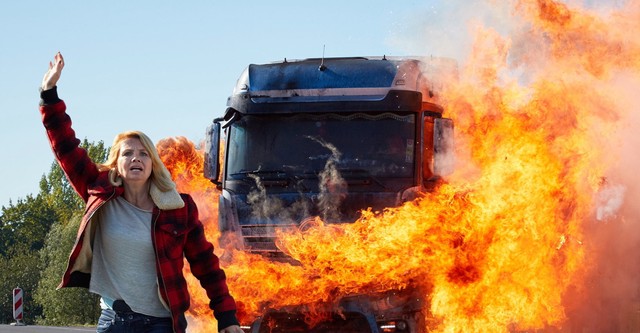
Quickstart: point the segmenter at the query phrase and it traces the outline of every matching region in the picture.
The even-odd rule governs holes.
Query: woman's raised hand
[[[43,90],[47,90],[51,89],[56,86],[57,82],[60,78],[61,72],[64,66],[64,58],[59,51],[55,56],[53,62],[49,62],[49,68],[44,77],[42,81],[41,87]]]

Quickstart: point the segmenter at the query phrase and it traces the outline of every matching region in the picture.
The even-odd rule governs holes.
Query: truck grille
[[[244,241],[245,249],[250,252],[260,253],[266,256],[273,257],[285,257],[286,255],[279,249],[277,247],[275,243],[276,233],[279,231],[290,231],[296,229],[298,225],[292,224],[274,224],[272,225],[245,225],[241,227],[242,236]]]

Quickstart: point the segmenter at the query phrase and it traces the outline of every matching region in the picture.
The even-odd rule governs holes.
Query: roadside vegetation
[[[68,256],[73,245],[84,207],[82,200],[71,187],[57,163],[54,161],[48,174],[42,176],[39,185],[39,192],[9,203],[8,207],[2,206],[0,218],[0,294],[6,296],[0,298],[0,324],[14,323],[12,290],[17,287],[23,288],[24,293],[23,315],[25,324],[54,325],[88,325],[95,324],[100,313],[99,298],[83,288],[68,288],[56,290],[66,266]],[[103,142],[91,143],[85,139],[82,144],[94,161],[105,161],[108,151]]]

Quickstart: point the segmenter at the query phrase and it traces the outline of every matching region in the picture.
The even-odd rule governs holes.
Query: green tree
[[[17,204],[2,208],[2,216],[0,216],[0,223],[1,235],[0,254],[6,255],[17,250],[26,251],[36,251],[42,248],[45,238],[51,226],[57,219],[56,213],[54,209],[50,204],[46,195],[40,194],[36,196],[29,195],[24,199],[17,200]]]
[[[46,195],[48,204],[51,205],[56,212],[57,216],[60,221],[68,221],[75,212],[82,211],[84,207],[84,203],[74,190],[61,169],[58,164],[54,161],[48,174],[40,179],[40,193]],[[88,153],[92,160],[101,163],[105,161],[108,153],[102,141],[95,143],[89,143],[86,139],[80,144]]]
[[[34,292],[36,289],[40,278],[39,257],[37,251],[17,251],[8,257],[0,256],[0,287],[3,297],[0,297],[0,322],[5,324],[13,322],[13,301],[12,292],[14,288],[19,287],[23,290],[23,317],[25,323],[30,324],[42,313],[41,305],[33,300]]]
[[[34,297],[36,302],[42,306],[42,315],[38,323],[50,325],[92,324],[96,322],[100,311],[97,296],[90,293],[85,288],[68,288],[56,290],[66,267],[68,256],[73,245],[84,207],[84,203],[68,181],[62,170],[57,163],[53,163],[50,173],[40,181],[40,193],[46,193],[47,202],[56,212],[57,219],[47,236],[45,244],[40,253],[42,275]],[[108,151],[101,140],[96,144],[90,143],[85,139],[80,146],[86,149],[92,160],[101,163],[106,159]]]
[[[0,218],[0,294],[6,293],[7,297],[0,297],[0,322],[5,323],[13,320],[11,291],[18,285],[25,290],[25,319],[64,325],[90,323],[96,320],[97,297],[91,295],[85,290],[69,290],[54,292],[66,265],[66,261],[75,237],[78,224],[77,220],[84,209],[84,204],[67,180],[61,168],[54,161],[48,174],[43,176],[40,181],[40,191],[36,196],[29,195],[24,199],[19,199],[14,205],[12,201],[7,208],[3,206]],[[108,154],[101,140],[96,144],[88,142],[85,138],[81,145],[87,150],[89,155],[94,161],[103,162]],[[65,315],[65,311],[59,312],[57,306],[75,311],[74,315]],[[49,293],[54,293],[52,297],[48,297]],[[34,297],[41,293],[41,298]],[[69,244],[65,248],[61,244]]]
[[[24,290],[23,305],[24,319],[26,323],[32,323],[34,318],[41,315],[42,309],[39,304],[33,302],[33,294],[37,287],[40,278],[39,259],[38,252],[43,246],[51,226],[56,220],[56,213],[47,202],[44,196],[40,194],[34,197],[30,195],[23,199],[18,200],[15,205],[11,203],[8,207],[3,207],[0,219],[0,292],[8,296],[0,298],[0,322],[8,323],[13,321],[13,300],[10,292],[16,287],[20,287]]]
[[[10,202],[9,207],[2,207],[2,215],[0,215],[0,255],[6,255],[11,249],[16,247],[21,249],[25,247],[31,250],[39,250],[43,245],[46,235],[55,221],[68,221],[74,213],[83,210],[84,204],[81,199],[75,192],[65,176],[61,168],[54,161],[48,174],[41,177],[40,184],[40,192],[35,196],[29,195],[24,199],[19,199],[16,204]],[[107,153],[102,140],[95,144],[89,142],[85,139],[80,145],[87,150],[90,157],[95,161],[101,162],[105,160]]]
[[[100,313],[100,308],[98,304],[98,296],[90,293],[84,288],[67,288],[56,290],[60,282],[65,269],[68,256],[74,243],[75,236],[81,220],[81,213],[77,213],[68,223],[56,223],[51,230],[43,248],[40,253],[40,261],[42,272],[40,282],[34,296],[35,301],[42,306],[43,314],[38,323],[44,325],[74,325],[95,324]]]

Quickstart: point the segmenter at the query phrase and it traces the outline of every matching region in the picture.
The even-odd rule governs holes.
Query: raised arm
[[[96,165],[89,157],[86,150],[80,147],[80,142],[71,126],[71,120],[66,111],[66,105],[57,95],[57,84],[64,66],[64,59],[59,51],[55,56],[42,80],[40,97],[41,96],[40,110],[44,127],[56,159],[75,190],[86,202],[88,198],[88,184],[92,182],[98,177],[99,173]]]

